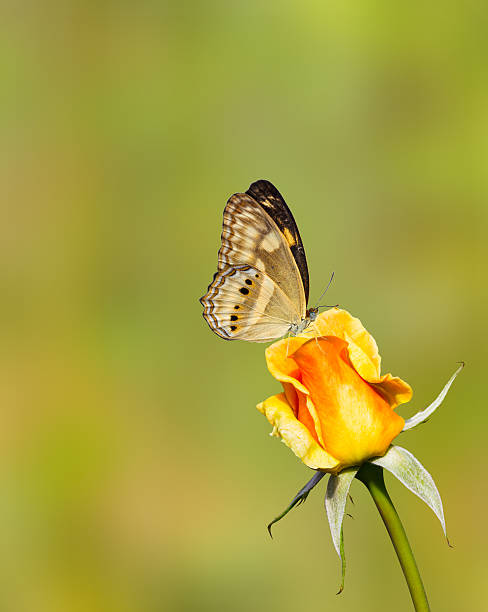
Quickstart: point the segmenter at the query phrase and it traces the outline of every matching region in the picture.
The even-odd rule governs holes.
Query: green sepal
[[[308,496],[310,492],[318,483],[325,475],[325,473],[317,471],[307,484],[298,492],[289,505],[284,511],[270,522],[267,526],[268,532],[272,538],[271,526],[280,520],[294,507],[304,502]]]
[[[344,549],[343,526],[343,521],[349,490],[359,468],[353,467],[344,470],[336,475],[331,475],[328,482],[325,499],[325,507],[327,515],[334,547],[341,560],[341,571],[342,579],[340,588],[337,594],[339,594],[343,591],[345,578],[346,564]]]

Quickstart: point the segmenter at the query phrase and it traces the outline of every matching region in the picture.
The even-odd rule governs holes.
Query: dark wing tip
[[[248,189],[246,193],[254,197],[257,195],[266,198],[270,196],[276,198],[283,199],[280,193],[274,185],[268,180],[264,179],[260,179],[260,180],[253,182]]]
[[[253,182],[250,186],[249,189],[263,187],[267,187],[269,186],[274,187],[274,185],[269,180],[265,179],[257,179],[259,180]]]

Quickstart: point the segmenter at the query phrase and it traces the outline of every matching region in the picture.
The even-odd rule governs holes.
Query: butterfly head
[[[306,315],[306,319],[310,322],[314,322],[317,319],[319,307],[308,308]]]
[[[314,307],[307,310],[305,316],[298,322],[292,323],[289,328],[289,334],[292,336],[296,336],[300,334],[307,329],[310,324],[314,322],[317,317],[318,313],[318,307]]]

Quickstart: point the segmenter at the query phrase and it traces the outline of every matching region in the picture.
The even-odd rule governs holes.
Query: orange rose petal
[[[297,415],[298,420],[305,425],[310,432],[313,438],[323,447],[323,441],[319,417],[314,405],[309,396],[302,393],[298,392],[299,403],[299,407]]]
[[[348,344],[347,350],[352,364],[363,379],[372,384],[377,390],[388,402],[394,408],[401,404],[408,402],[412,397],[413,393],[410,385],[401,379],[390,374],[380,375],[381,358],[379,354],[377,345],[374,339],[364,327],[359,319],[354,317],[344,310],[335,308],[324,312],[318,317],[315,323],[318,329],[309,328],[305,334],[309,337],[316,337],[318,330],[322,336],[333,336],[345,340]]]
[[[318,336],[331,336],[346,340],[349,344],[348,351],[352,362],[355,368],[363,378],[368,379],[375,376],[379,377],[381,360],[375,340],[364,327],[359,319],[353,316],[345,310],[334,308],[322,313],[318,316],[313,326],[308,328],[305,335],[310,338]]]
[[[298,393],[302,393],[295,389],[294,385],[288,382],[282,382],[286,398],[292,409],[296,417],[298,413],[299,404]]]
[[[314,438],[307,427],[296,418],[286,398],[284,392],[269,398],[257,406],[258,410],[264,414],[273,427],[273,433],[281,437],[284,443],[309,467],[313,469],[320,469],[328,471],[335,471],[340,463],[337,460],[323,449]]]
[[[369,458],[383,455],[393,439],[403,428],[404,420],[394,412],[386,400],[351,367],[347,352],[347,342],[335,337],[328,337],[310,341],[300,347],[293,356],[301,370],[303,383],[307,388],[321,424],[324,446],[328,453],[337,458],[343,466],[358,465]]]

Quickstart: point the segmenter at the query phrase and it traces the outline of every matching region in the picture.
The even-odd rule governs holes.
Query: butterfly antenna
[[[333,271],[326,287],[322,293],[317,301],[317,305],[313,308],[319,308],[323,306],[318,306],[318,304],[323,297],[325,295],[331,284],[335,274]]]

